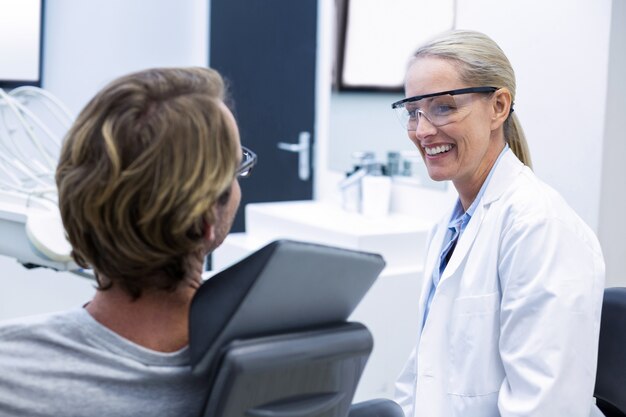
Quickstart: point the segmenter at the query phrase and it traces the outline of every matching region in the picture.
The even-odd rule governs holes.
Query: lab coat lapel
[[[524,168],[524,166],[510,149],[502,157],[498,164],[482,197],[466,229],[460,238],[445,270],[441,278],[440,283],[444,281],[455,273],[469,252],[475,240],[484,218],[492,202],[496,201],[504,192],[509,186],[514,179]]]
[[[458,241],[447,266],[444,270],[440,282],[440,284],[454,274],[461,264],[464,259],[467,255],[475,240],[483,220],[485,212],[485,208],[481,201],[479,204],[469,222],[467,227]]]
[[[439,258],[444,239],[447,231],[447,227],[451,213],[444,218],[444,219],[438,226],[431,243],[429,246],[429,248],[426,260],[425,270],[425,277],[429,277],[431,282],[435,266],[438,267]]]
[[[432,280],[434,269],[438,264],[440,252],[447,229],[448,222],[452,212],[450,211],[441,221],[437,226],[436,230],[434,231],[429,243],[424,270],[424,278],[421,291],[419,304],[420,308],[418,314],[419,332],[417,333],[421,335],[426,305],[426,301],[431,290],[433,284]]]

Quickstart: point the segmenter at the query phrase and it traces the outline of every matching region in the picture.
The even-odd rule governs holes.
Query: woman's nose
[[[415,132],[416,137],[419,139],[435,134],[437,130],[436,127],[423,112],[419,111],[417,114],[417,124]]]

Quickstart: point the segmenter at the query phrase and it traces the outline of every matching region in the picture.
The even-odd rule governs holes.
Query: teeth
[[[429,147],[424,148],[426,153],[431,156],[435,155],[449,151],[452,147],[451,145],[441,145],[439,146],[433,147],[427,148]]]

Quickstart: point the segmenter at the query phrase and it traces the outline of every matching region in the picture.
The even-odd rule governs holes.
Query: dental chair
[[[606,417],[626,417],[626,288],[605,288],[602,310],[599,343],[598,362],[594,394],[597,406]]]
[[[404,417],[398,405],[388,400],[378,400],[350,406],[362,372],[373,346],[372,335],[361,323],[347,323],[347,319],[385,266],[382,256],[293,241],[277,241],[268,245],[236,264],[210,278],[202,285],[193,299],[190,311],[190,352],[193,372],[211,388],[202,415],[215,417],[345,417],[349,413],[350,417]]]

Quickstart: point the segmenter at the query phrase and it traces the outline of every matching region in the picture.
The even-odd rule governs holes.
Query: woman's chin
[[[450,180],[449,175],[446,173],[440,170],[428,170],[429,177],[434,181],[438,182],[443,181]]]

